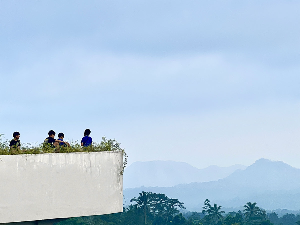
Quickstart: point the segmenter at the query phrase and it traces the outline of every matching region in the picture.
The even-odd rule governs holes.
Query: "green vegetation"
[[[216,204],[211,204],[208,199],[205,200],[202,212],[189,212],[185,210],[184,204],[177,199],[168,198],[165,194],[160,194],[149,192],[141,192],[138,197],[131,199],[132,204],[125,208],[123,213],[112,214],[108,215],[73,218],[71,218],[60,222],[55,225],[86,225],[84,224],[97,225],[149,225],[293,225],[300,224],[300,215],[289,214],[279,217],[275,212],[267,214],[265,210],[259,208],[255,202],[249,202],[244,205],[244,210],[242,211],[226,213],[220,209],[223,207]]]
[[[156,224],[166,224],[173,219],[173,217],[179,213],[179,209],[184,209],[183,203],[179,202],[178,199],[171,199],[166,196],[167,195],[162,194],[158,194],[150,192],[144,192],[140,193],[138,198],[134,198],[130,200],[136,203],[131,206],[137,210],[135,211],[141,211],[143,215],[143,219],[144,223],[142,224],[147,224],[147,217]]]
[[[124,149],[120,148],[120,143],[113,139],[107,139],[104,137],[102,137],[102,141],[99,143],[92,142],[94,143],[90,146],[86,147],[82,147],[79,142],[71,142],[69,146],[61,146],[58,148],[54,148],[49,145],[43,143],[36,145],[32,145],[29,143],[26,144],[22,143],[20,149],[16,148],[10,149],[8,140],[4,141],[2,139],[3,135],[0,134],[0,155],[6,155],[29,154],[33,154],[56,153],[63,153],[86,152],[90,152],[113,151],[121,151],[123,154],[123,169],[121,172],[122,175],[127,164],[127,159],[128,157]]]

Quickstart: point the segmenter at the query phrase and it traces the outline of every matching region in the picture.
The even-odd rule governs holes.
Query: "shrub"
[[[121,148],[119,143],[114,139],[106,139],[106,137],[102,137],[102,141],[99,143],[93,142],[91,146],[85,147],[81,146],[78,141],[73,142],[69,143],[71,146],[61,146],[57,148],[54,148],[49,145],[43,143],[35,145],[28,143],[26,144],[22,143],[20,149],[12,148],[12,150],[9,146],[9,141],[7,140],[3,141],[3,134],[0,134],[0,155],[6,155],[29,154],[33,154],[56,153],[62,153],[85,152],[90,152],[113,151],[121,151],[123,154],[123,168],[121,172],[122,176],[127,163],[127,159],[128,157],[124,149]]]

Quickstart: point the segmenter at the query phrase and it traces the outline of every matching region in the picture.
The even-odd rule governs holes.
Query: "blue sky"
[[[64,133],[67,140],[80,140],[85,128],[91,128],[94,141],[100,141],[102,136],[118,139],[129,154],[129,162],[152,160],[167,160],[184,161],[200,168],[210,165],[226,166],[236,164],[248,165],[262,157],[275,160],[282,160],[300,169],[299,113],[300,31],[298,27],[300,2],[294,1],[191,1],[75,1],[41,1],[33,0],[21,1],[0,1],[0,72],[1,76],[0,131],[8,139],[15,130],[21,131],[21,142],[41,143],[50,129]]]

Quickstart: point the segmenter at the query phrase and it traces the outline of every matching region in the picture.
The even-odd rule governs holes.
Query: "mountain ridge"
[[[159,193],[163,193],[173,198],[176,198],[185,203],[186,207],[189,209],[200,210],[203,205],[204,200],[207,198],[225,207],[240,207],[236,204],[244,204],[249,201],[253,202],[255,201],[263,208],[272,210],[273,209],[284,208],[292,210],[296,210],[300,209],[300,185],[300,170],[280,161],[273,161],[265,159],[259,159],[245,169],[233,172],[231,175],[217,181],[203,182],[202,183],[196,182],[188,184],[180,184],[173,187],[144,187],[132,189],[125,189],[124,194],[128,200],[131,196],[133,197],[141,191],[149,191]]]
[[[221,179],[229,175],[238,169],[244,169],[247,167],[239,164],[227,167],[221,167],[213,165],[202,169],[199,169],[189,164],[184,162],[164,161],[158,160],[153,161],[139,162],[132,163],[125,171],[124,176],[124,188],[134,188],[143,186],[150,187],[171,187],[179,184],[197,182],[204,182],[216,180]]]

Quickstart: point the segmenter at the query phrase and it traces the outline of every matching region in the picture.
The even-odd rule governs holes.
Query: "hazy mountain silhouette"
[[[237,165],[226,167],[210,166],[203,169],[199,169],[188,164],[183,162],[165,161],[148,161],[146,162],[136,162],[132,164],[125,170],[124,177],[124,188],[131,188],[144,186],[147,187],[171,187],[180,184],[186,184],[194,182],[202,182],[215,181],[226,177],[231,174],[235,171],[239,169],[245,169],[247,166]]]
[[[300,209],[300,169],[294,168],[282,162],[276,162],[265,159],[260,159],[250,166],[243,170],[236,171],[227,177],[221,180],[201,183],[182,184],[171,187],[155,187],[127,189],[123,191],[127,201],[141,191],[150,191],[160,193],[164,193],[173,198],[177,198],[181,201],[184,202],[188,209],[193,210],[201,210],[204,200],[207,198],[216,203],[226,207],[238,207],[243,205],[249,201],[255,201],[262,207],[266,209],[271,209],[284,208],[293,210],[294,209]]]
[[[261,188],[267,190],[291,190],[296,188],[300,188],[300,169],[295,168],[291,166],[280,161],[272,161],[265,159],[258,159],[255,163],[248,167],[243,171],[237,171],[227,177],[224,181],[228,183],[234,183],[235,185],[251,187],[252,188]]]

